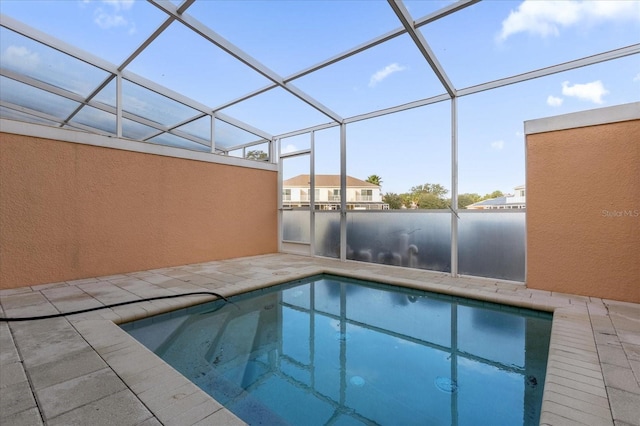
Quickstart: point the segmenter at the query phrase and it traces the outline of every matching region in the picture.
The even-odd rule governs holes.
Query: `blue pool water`
[[[257,425],[538,425],[551,327],[550,314],[326,275],[307,279],[234,297],[231,304],[222,300],[122,325],[125,330],[246,422]]]

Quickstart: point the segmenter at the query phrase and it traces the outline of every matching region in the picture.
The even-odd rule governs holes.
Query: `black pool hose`
[[[96,307],[74,311],[40,316],[28,317],[19,317],[15,318],[0,317],[0,322],[13,322],[26,321],[56,318],[71,315],[95,311],[98,310],[111,308],[135,303],[158,300],[164,299],[168,299],[186,296],[201,295],[206,295],[215,296],[223,300],[228,303],[232,303],[225,297],[217,293],[208,291],[204,291],[202,292],[194,292],[161,296],[133,300]]]

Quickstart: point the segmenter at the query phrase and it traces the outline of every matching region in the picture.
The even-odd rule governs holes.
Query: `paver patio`
[[[553,325],[541,417],[542,425],[640,425],[640,305],[629,303],[528,289],[522,284],[471,277],[453,278],[443,273],[357,262],[349,262],[284,254],[273,254],[41,285],[0,291],[0,314],[5,317],[23,317],[53,314],[91,308],[135,299],[200,291],[211,291],[228,296],[320,273],[328,273],[383,282],[499,303],[554,312]],[[214,296],[187,296],[178,298],[139,303],[52,319],[17,322],[0,322],[0,425],[66,425],[75,424],[110,425],[235,425],[244,423],[117,326],[121,323],[211,300]]]

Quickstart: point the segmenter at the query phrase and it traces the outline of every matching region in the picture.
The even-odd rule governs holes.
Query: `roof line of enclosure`
[[[173,92],[171,97],[180,99],[179,102],[184,103],[188,106],[193,106],[189,103],[197,103],[199,107],[193,107],[204,113],[212,116],[242,129],[264,139],[272,139],[271,135],[265,132],[239,120],[234,119],[227,115],[213,110],[210,106],[206,106],[175,92]],[[118,68],[119,71],[124,73],[127,66],[141,53],[165,30],[177,19],[177,15],[171,13],[166,20],[144,41],[141,44]],[[180,6],[175,9],[175,14],[182,14],[190,6],[196,1],[194,0],[185,0]],[[166,88],[158,85],[154,91],[161,94]],[[147,86],[156,84],[147,80]],[[214,139],[212,134],[212,140]]]
[[[100,104],[90,102],[103,88],[119,75],[161,95],[200,111],[201,113],[176,125],[170,126],[150,126],[159,131],[144,139],[147,140],[163,133],[179,133],[173,131],[179,126],[197,120],[207,114],[254,134],[264,139],[273,139],[269,134],[223,114],[219,110],[252,97],[279,86],[289,90],[295,96],[298,89],[286,83],[385,42],[408,31],[405,26],[390,32],[282,80],[282,85],[278,80],[278,76],[204,25],[188,16],[183,19],[179,18],[196,0],[185,0],[178,8],[169,3],[167,8],[153,0],[148,1],[169,14],[168,18],[117,67],[98,58],[81,51],[61,41],[56,40],[44,34],[38,34],[37,30],[32,31],[20,30],[21,24],[17,22],[12,29],[43,44],[111,73],[86,99],[73,99],[81,104],[61,123],[56,120],[61,126],[68,125],[71,119],[86,105],[103,109]],[[128,65],[167,28],[178,19],[193,31],[276,83],[260,89],[215,109],[210,113],[210,108],[182,95],[125,70]],[[414,23],[415,27],[429,23],[476,3],[481,0],[461,0],[422,18]],[[322,104],[313,105],[314,99],[298,91],[297,96],[315,108]],[[337,122],[321,126],[326,127],[337,125],[342,121],[339,116],[334,117],[321,111]],[[56,94],[66,97],[66,91],[54,90]],[[202,144],[200,138],[187,137],[192,141]],[[134,115],[126,118],[138,121]],[[151,124],[148,120],[144,120],[145,126]],[[116,111],[120,109],[117,101]],[[237,148],[229,147],[227,151]],[[184,133],[176,135],[184,137]],[[395,109],[402,110],[403,106]],[[187,25],[188,20],[192,25]],[[243,143],[240,147],[247,146]]]
[[[116,116],[118,108],[99,102],[92,102],[83,96],[15,72],[2,69],[0,75],[11,79],[65,98],[81,104],[75,111],[79,111],[82,106],[89,106]],[[167,126],[122,110],[121,116],[125,118],[156,130],[157,132],[144,137],[141,141],[147,141],[164,133],[169,133],[202,145],[210,147],[211,141],[200,138],[179,130],[180,127],[211,114],[201,112],[180,122]],[[69,126],[81,128],[84,130],[91,129],[101,133],[113,135],[109,132],[104,132],[97,128],[70,122],[72,116],[65,119],[36,111],[26,107],[16,105],[6,102],[2,102],[3,106],[54,122],[60,127]],[[251,143],[261,143],[266,140],[272,140],[271,135],[264,133],[260,130],[245,124],[223,113],[216,113],[214,118],[236,127],[241,124],[249,129],[244,129],[255,135],[258,139]],[[100,87],[104,87],[111,79],[101,84]],[[224,152],[232,149],[218,149]],[[88,98],[94,98],[94,93]]]
[[[208,115],[201,113],[170,126],[166,126],[122,110],[122,117],[146,126],[157,131],[139,140],[146,141],[165,133],[170,133],[204,146],[211,147],[210,141],[188,134],[178,128]],[[3,69],[0,74],[6,77],[79,103],[84,102],[84,98],[79,95],[20,74]],[[63,119],[25,107],[2,101],[0,105],[13,110],[21,112],[56,123],[61,127],[70,126],[107,135],[113,135],[111,133],[92,127],[68,121],[62,122]],[[112,106],[99,103],[85,102],[85,105],[98,109],[113,115],[117,115],[117,108]],[[216,118],[234,126],[236,120],[220,112]],[[260,139],[242,145],[250,145],[272,140],[268,135],[261,138],[257,135],[255,136]],[[236,148],[216,149],[225,152]]]
[[[169,17],[126,59],[123,62],[117,69],[118,73],[111,73],[74,111],[64,120],[63,125],[68,124],[77,113],[86,105],[105,87],[125,69],[128,64],[129,64],[154,40],[175,20],[173,17]],[[117,127],[116,131],[117,137],[122,137],[122,127],[119,121],[121,116],[116,113]],[[121,91],[118,91],[118,95],[116,97],[116,110],[121,111]],[[162,131],[146,139],[148,140],[163,133]],[[210,143],[214,146],[213,138],[212,136]]]
[[[620,48],[550,66],[503,78],[456,90],[456,98],[464,97],[469,95],[551,75],[633,55],[640,54],[640,43]],[[445,93],[439,95],[399,105],[345,118],[343,123],[348,124],[407,110],[445,101],[450,100],[449,94]],[[337,127],[339,123],[326,123],[273,136],[278,139],[291,137],[311,132]]]
[[[285,82],[281,76],[215,32],[210,28],[186,13],[180,13],[177,7],[170,3],[162,2],[162,3],[157,0],[147,0],[152,4],[198,34],[224,51],[274,83],[279,87],[287,91],[313,108],[335,121],[342,122],[342,117],[303,91],[292,85]],[[185,11],[188,5],[183,4],[180,9]]]
[[[284,83],[288,83],[343,60],[407,33],[406,27],[399,27],[395,29],[361,44],[295,73],[283,78]],[[461,0],[415,21],[413,25],[416,28],[435,21],[479,2],[481,0]],[[279,86],[274,83],[255,90],[242,96],[217,106],[214,111],[222,110],[229,107],[270,90]]]
[[[219,111],[220,107],[212,109],[193,100],[123,69],[127,65],[166,28],[177,19],[176,14],[169,16],[149,38],[143,42],[139,48],[117,68],[103,60],[22,24],[2,14],[3,25],[41,43],[113,74],[98,87],[104,87],[119,72],[127,79],[148,89],[240,128],[264,139],[274,139],[271,135],[245,123],[225,115]],[[519,82],[600,62],[638,53],[640,45],[636,44],[557,65],[473,86],[454,92],[455,96],[463,96]],[[367,49],[408,31],[406,28],[400,28],[370,41],[314,66],[283,79],[285,82],[317,70]],[[413,22],[409,23],[407,15],[400,11],[399,19],[404,18],[403,24],[411,29],[429,23],[476,3],[481,0],[462,0]],[[359,121],[408,109],[426,105],[444,100],[440,96],[416,101],[406,104],[343,119],[344,123]],[[324,124],[288,133],[277,137],[286,137],[315,130],[337,126],[337,122]],[[279,86],[271,85],[231,102],[236,103]],[[180,7],[175,9],[175,13],[186,10],[195,0],[186,0]],[[90,101],[97,93],[92,93],[83,104],[94,106]],[[419,36],[416,43],[420,49],[421,42]],[[388,0],[392,7],[397,4],[392,0]],[[449,87],[451,93],[456,88]],[[148,0],[155,4],[155,0]],[[208,28],[201,24],[203,28]]]
[[[43,112],[38,111],[6,101],[0,101],[0,106],[11,110],[20,112],[36,118],[58,124],[60,124],[60,118]],[[74,129],[79,129],[91,133],[111,137],[113,137],[113,134],[94,127],[87,126],[80,123],[71,123],[66,125]]]
[[[555,65],[479,84],[462,89],[456,90],[424,38],[416,29],[422,26],[477,3],[482,0],[461,0],[412,22],[408,12],[402,3],[396,0],[388,0],[389,4],[403,24],[403,28],[398,28],[317,64],[284,78],[284,82],[289,82],[347,58],[392,39],[405,33],[409,33],[419,49],[448,93],[441,95],[367,113],[345,118],[342,122],[347,124],[443,101],[513,84],[631,55],[638,53],[640,44],[632,45]],[[273,138],[285,138],[338,126],[340,122],[322,124],[277,135]],[[221,110],[277,87],[276,83],[261,88],[217,107],[213,110]]]
[[[451,98],[456,97],[456,90],[424,37],[421,32],[417,31],[414,23],[408,11],[402,2],[398,0],[387,0],[389,4],[420,52],[428,63]]]
[[[407,29],[403,26],[395,29],[387,33],[370,40],[348,50],[307,68],[297,72],[285,78],[284,81],[287,82],[297,79],[340,61],[348,58],[406,33]],[[461,0],[428,15],[414,22],[416,28],[437,20],[457,11],[465,8],[479,2],[481,0]]]
[[[404,26],[378,37],[311,67],[285,78],[281,78],[247,54],[196,20],[187,15],[181,16],[196,0],[186,0],[178,7],[165,3],[160,3],[156,0],[147,0],[170,16],[115,70],[112,64],[99,64],[100,59],[89,57],[83,52],[72,52],[73,48],[61,42],[59,46],[44,42],[49,36],[33,37],[20,31],[24,35],[102,69],[112,74],[67,118],[66,123],[85,105],[89,105],[91,99],[120,72],[127,79],[148,89],[207,114],[211,109],[164,87],[124,70],[128,65],[172,23],[178,20],[203,37],[267,78],[271,79],[274,83],[213,109],[211,114],[215,117],[225,117],[218,111],[277,87],[282,87],[334,120],[336,125],[346,121],[337,116],[333,116],[316,107],[321,104],[291,85],[286,83],[378,45],[407,32],[413,33],[412,37],[416,36],[415,28],[434,21],[476,3],[481,0],[460,0],[409,24],[410,16],[402,4],[403,14],[398,16]],[[235,119],[233,125],[265,139],[273,139],[270,135]],[[432,103],[428,100],[409,103],[410,106],[401,106],[388,109],[386,113]],[[437,62],[433,53],[425,56],[430,64]],[[450,84],[446,86],[448,93],[453,92]],[[445,71],[436,71],[439,79]],[[393,9],[395,2],[388,0]],[[439,63],[434,70],[441,70]],[[203,116],[198,114],[192,121]],[[331,124],[322,126],[331,128]],[[424,41],[420,33],[418,36]],[[370,113],[375,116],[376,112]]]
[[[410,33],[417,46],[445,88],[448,95],[441,95],[363,114],[343,119],[343,123],[350,123],[422,106],[456,97],[460,97],[541,77],[638,53],[638,45],[633,45],[543,68],[479,84],[462,89],[456,90],[424,38],[416,29],[441,18],[479,2],[481,0],[461,0],[415,21],[411,22],[409,13],[401,2],[394,0],[387,0],[405,27],[399,28],[371,40],[308,68],[284,78],[285,83],[291,81],[311,73],[406,33]],[[218,106],[215,110],[223,109],[263,93],[278,86],[273,84],[256,90],[241,97]],[[341,123],[327,123],[278,135],[277,138],[285,138],[337,126]]]
[[[82,96],[27,76],[4,69],[0,71],[0,75],[67,99],[71,100],[80,104],[74,111],[77,113],[83,106],[89,106],[100,110],[110,114],[117,115],[117,108],[109,105],[103,104],[98,102],[92,103]],[[209,146],[211,142],[176,129],[181,126],[198,119],[205,115],[204,113],[171,126],[166,126],[136,115],[123,111],[121,114],[123,118],[136,122],[156,130],[156,132],[145,137],[141,140],[146,141],[164,133],[172,133],[178,136],[204,146]],[[5,107],[55,122],[60,127],[68,126],[80,128],[84,130],[91,129],[102,134],[112,135],[113,134],[96,128],[82,125],[81,123],[73,123],[71,120],[74,114],[65,119],[36,111],[27,107],[19,106],[6,102],[1,103]],[[104,82],[101,87],[105,86]]]
[[[221,120],[264,139],[271,140],[273,136],[269,133],[213,109],[209,106],[203,104],[136,74],[123,69],[131,62],[176,18],[171,17],[164,21],[154,33],[149,37],[119,66],[115,65],[52,36],[20,22],[4,14],[0,14],[0,25],[41,44],[109,73],[108,77],[87,97],[82,97],[78,95],[45,83],[35,84],[24,80],[29,80],[26,76],[20,78],[6,70],[1,70],[1,75],[5,76],[80,103],[80,107],[65,119],[58,118],[54,121],[62,126],[68,123],[81,108],[86,105],[105,110],[100,103],[91,102],[98,92],[120,75],[125,79],[167,98],[210,116]],[[201,118],[201,113],[193,119]],[[133,117],[133,121],[139,121]]]

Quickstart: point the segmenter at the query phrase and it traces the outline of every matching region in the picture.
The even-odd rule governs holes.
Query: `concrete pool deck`
[[[273,254],[41,285],[0,291],[0,314],[5,317],[23,317],[54,314],[143,298],[199,291],[212,291],[228,296],[320,273],[328,273],[389,283],[486,301],[554,312],[554,316],[541,419],[543,425],[640,425],[640,304],[628,303],[528,289],[522,284],[471,277],[453,278],[443,273],[356,262],[348,262],[283,254]],[[117,324],[211,300],[212,296],[186,296],[182,298],[145,302],[53,319],[21,322],[0,322],[0,425],[70,425],[74,424],[111,425],[239,425],[244,423],[119,328]]]

